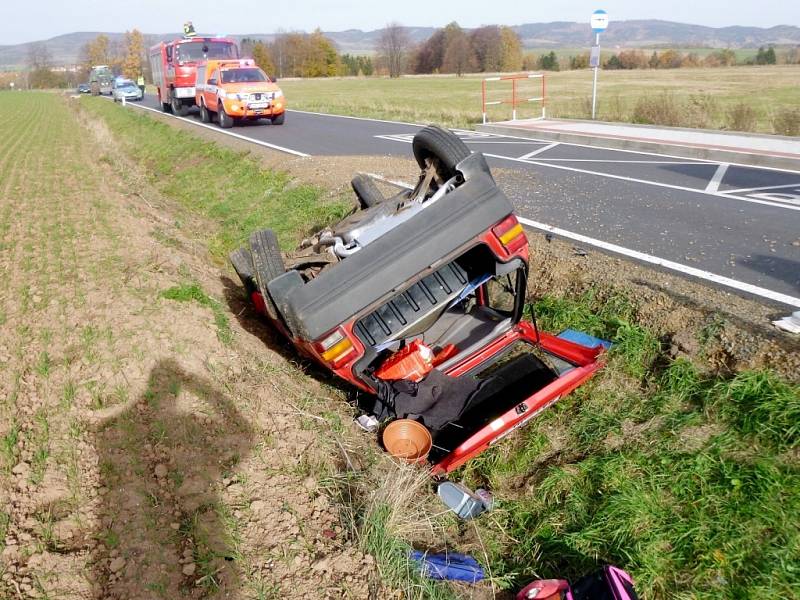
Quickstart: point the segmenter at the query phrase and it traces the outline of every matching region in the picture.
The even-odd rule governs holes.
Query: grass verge
[[[228,317],[221,303],[217,300],[208,296],[198,283],[187,283],[169,288],[161,292],[160,296],[165,299],[183,302],[195,302],[204,307],[211,309],[217,330],[217,335],[220,341],[227,345],[231,343],[233,338],[233,334]]]
[[[266,227],[274,229],[282,244],[292,245],[304,234],[344,215],[351,205],[340,201],[324,201],[321,189],[307,185],[298,185],[288,174],[263,169],[245,152],[237,152],[200,139],[134,110],[120,110],[114,104],[98,98],[83,98],[81,104],[92,116],[102,118],[113,133],[114,143],[141,166],[149,175],[149,183],[170,199],[178,201],[188,210],[212,220],[216,225],[208,241],[209,251],[219,260],[245,241],[253,231]]]
[[[749,371],[727,377],[706,373],[686,358],[672,359],[667,354],[668,343],[636,323],[636,309],[621,295],[588,294],[576,299],[543,298],[534,307],[541,326],[551,331],[571,326],[615,342],[606,368],[599,376],[556,405],[509,443],[496,446],[463,468],[461,475],[473,486],[490,486],[499,501],[493,518],[477,522],[496,576],[522,582],[535,577],[579,577],[607,561],[631,572],[643,597],[728,598],[753,597],[795,597],[800,585],[800,571],[795,567],[800,538],[796,516],[800,513],[800,482],[797,453],[800,436],[800,387],[785,383],[769,372]]]
[[[600,120],[628,122],[647,122],[678,126],[751,131],[792,135],[797,125],[796,109],[800,102],[800,90],[796,84],[800,76],[800,65],[723,68],[689,68],[658,70],[601,71],[598,85],[598,114]],[[313,111],[422,123],[431,122],[456,127],[470,127],[481,121],[481,76],[454,76],[411,76],[398,79],[364,78],[284,80],[280,83],[292,108]],[[547,73],[547,110],[549,117],[589,119],[591,112],[592,75],[590,70]],[[511,98],[511,83],[494,81],[487,88],[487,102]],[[541,81],[531,80],[519,84],[518,97],[535,97],[541,95]],[[508,104],[487,107],[489,121],[508,120],[512,116]],[[518,118],[538,117],[541,113],[540,103],[531,103],[519,107]],[[752,119],[736,121],[730,113],[741,103],[752,109]],[[668,98],[670,103],[650,107],[653,98]]]

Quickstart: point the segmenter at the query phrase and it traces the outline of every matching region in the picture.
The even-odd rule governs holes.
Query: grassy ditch
[[[166,196],[181,203],[185,208],[212,220],[216,225],[207,242],[212,255],[220,260],[245,241],[253,231],[265,227],[274,228],[282,244],[294,245],[303,234],[344,215],[350,206],[345,202],[323,201],[323,191],[313,186],[296,184],[286,173],[264,170],[245,152],[237,152],[203,140],[153,119],[139,111],[119,110],[114,104],[98,98],[84,98],[81,103],[91,115],[102,118],[112,131],[115,147],[133,158],[149,175],[148,182]],[[104,160],[113,161],[113,156],[106,156]]]
[[[433,517],[419,498],[430,499],[427,481],[413,470],[386,471],[371,450],[355,461],[367,466],[328,474],[325,488],[344,508],[344,526],[377,561],[383,580],[407,590],[407,597],[444,598],[453,596],[451,588],[419,580],[405,558],[410,545],[440,549],[442,545],[472,554],[486,564],[497,587],[512,590],[535,577],[577,577],[608,561],[631,571],[645,598],[688,598],[795,597],[800,578],[796,565],[800,544],[800,481],[797,458],[800,416],[800,389],[764,371],[724,375],[708,372],[701,357],[674,359],[669,354],[669,332],[653,331],[639,324],[636,306],[624,294],[597,290],[577,298],[543,297],[530,306],[544,330],[573,327],[614,342],[607,368],[592,381],[561,401],[527,427],[473,460],[452,478],[492,489],[498,507],[491,513],[467,525]],[[152,183],[167,196],[211,219],[210,246],[219,255],[243,241],[251,230],[264,225],[278,229],[284,241],[294,240],[314,224],[336,217],[345,205],[320,203],[321,191],[291,182],[287,176],[263,171],[252,161],[137,113],[101,101],[85,100],[86,109],[105,121],[125,152],[151,173]],[[201,289],[188,284],[162,293],[168,298],[214,306]],[[701,349],[713,332],[697,331]]]

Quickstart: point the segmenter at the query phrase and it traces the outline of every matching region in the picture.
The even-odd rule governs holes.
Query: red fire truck
[[[234,41],[226,38],[203,37],[199,36],[181,39],[166,43],[162,42],[152,47],[149,54],[152,72],[162,110],[184,116],[195,103],[195,88],[197,65],[208,59],[230,59],[239,58],[238,49]]]

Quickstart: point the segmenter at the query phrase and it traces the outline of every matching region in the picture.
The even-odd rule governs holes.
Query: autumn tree
[[[124,56],[122,64],[122,73],[124,77],[135,81],[143,72],[144,39],[142,33],[136,29],[133,30],[125,33],[125,39]]]
[[[444,51],[442,59],[441,71],[449,73],[454,73],[460,76],[465,72],[474,69],[475,65],[474,53],[467,34],[463,30],[456,22],[452,22],[444,28],[443,32],[444,42]]]
[[[431,36],[417,47],[410,61],[411,71],[415,73],[432,73],[440,71],[444,62],[445,46],[445,33],[444,29],[437,29]]]
[[[81,52],[83,68],[88,73],[94,65],[107,65],[111,64],[110,47],[110,40],[106,35],[100,34],[93,40],[84,45]]]
[[[496,72],[502,70],[504,57],[503,52],[503,41],[501,32],[499,27],[494,25],[480,27],[471,32],[470,37],[471,44],[475,54],[478,70],[482,72]]]
[[[378,43],[378,48],[379,56],[388,71],[390,78],[400,77],[403,73],[405,69],[407,56],[410,44],[409,36],[405,28],[395,21],[386,25],[380,36]]]
[[[258,41],[252,45],[249,53],[251,54],[257,66],[261,68],[266,73],[271,76],[275,74],[275,65],[272,59],[270,50],[264,42]]]
[[[576,70],[585,69],[589,68],[590,57],[588,51],[579,55],[570,57],[570,69]]]
[[[522,48],[522,44],[518,35],[510,28],[505,26],[500,28],[500,33],[502,54],[501,71],[506,72],[519,71],[522,67],[523,61]]]

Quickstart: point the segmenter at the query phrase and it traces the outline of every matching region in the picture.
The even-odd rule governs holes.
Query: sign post
[[[600,63],[600,34],[607,29],[609,20],[606,10],[595,10],[591,17],[590,22],[592,30],[595,34],[595,43],[592,49],[590,57],[590,66],[594,68],[593,81],[592,106],[592,120],[596,119],[597,82]]]

